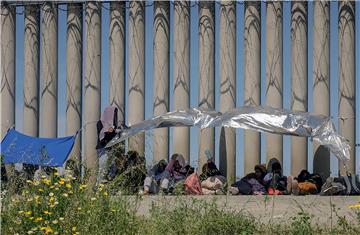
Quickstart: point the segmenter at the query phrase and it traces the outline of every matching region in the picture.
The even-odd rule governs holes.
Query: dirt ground
[[[147,216],[152,205],[162,205],[168,208],[174,207],[184,202],[190,205],[194,200],[204,200],[207,202],[215,202],[221,208],[228,211],[240,211],[246,214],[251,214],[257,220],[262,223],[269,223],[285,221],[289,220],[293,217],[298,216],[302,211],[312,216],[312,223],[325,226],[331,226],[337,222],[339,218],[344,217],[348,222],[357,223],[356,217],[357,215],[354,209],[350,209],[349,206],[356,204],[360,201],[360,196],[322,196],[310,195],[308,196],[199,196],[195,197],[191,196],[143,196],[140,200],[138,210],[139,215]]]

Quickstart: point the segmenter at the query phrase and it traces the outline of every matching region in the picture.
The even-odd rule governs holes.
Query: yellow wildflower
[[[66,193],[61,194],[65,197],[68,197],[68,194]]]
[[[54,232],[50,226],[45,226],[47,227],[41,227],[40,230],[45,232],[45,234],[49,234]]]
[[[106,192],[103,193],[104,196],[108,196],[108,193]]]
[[[33,220],[35,218],[33,217],[29,217],[29,220]]]
[[[58,220],[55,220],[51,222],[54,224],[58,224]]]
[[[59,173],[57,172],[54,173],[55,176],[59,176]]]
[[[72,233],[72,235],[76,235],[81,234],[79,232],[76,232]]]
[[[80,211],[80,210],[83,208],[79,207],[76,209]]]
[[[115,209],[111,209],[112,212],[116,212],[116,210]]]
[[[31,215],[32,213],[32,211],[28,211],[24,213],[27,215]]]
[[[60,186],[61,185],[64,185],[66,183],[63,181],[59,181]]]
[[[32,202],[33,200],[33,198],[29,198],[28,197],[27,202]]]
[[[15,223],[19,225],[21,224],[21,220],[16,220]]]
[[[81,184],[79,188],[82,189],[84,189],[88,186],[85,184]]]
[[[50,184],[51,181],[47,179],[43,179],[42,182],[47,185],[51,185]]]
[[[43,218],[41,217],[37,217],[35,220],[35,222],[38,222],[43,221]]]
[[[35,186],[38,186],[40,182],[35,180],[33,183]]]
[[[360,204],[355,204],[357,205],[352,205],[347,208],[354,209],[359,209],[360,208]]]
[[[35,232],[31,230],[30,230],[26,233],[29,234],[33,234]]]
[[[21,211],[18,212],[19,215],[20,213],[20,215],[24,213],[25,212],[21,210]]]
[[[27,180],[25,181],[29,184],[30,184],[34,183],[30,180]]]
[[[40,189],[37,190],[40,192],[44,192],[44,190],[40,188]]]
[[[62,217],[60,217],[59,220],[62,221],[65,219]]]
[[[56,187],[52,185],[51,184],[50,189],[54,189]]]
[[[97,198],[93,197],[92,196],[91,201],[95,201],[96,199]]]
[[[72,227],[72,231],[75,232],[76,231],[76,227],[74,227],[76,226]]]
[[[52,192],[48,195],[51,197],[55,196],[54,195]]]
[[[49,200],[50,203],[52,203],[56,200],[55,199],[54,197],[50,197]]]
[[[42,212],[47,215],[52,215],[52,212],[50,212],[46,210]]]
[[[60,184],[56,182],[55,184],[54,182],[54,186],[58,186]]]
[[[46,179],[47,177],[44,175],[41,176],[42,179]]]
[[[71,184],[66,184],[66,188],[71,189],[72,188]]]

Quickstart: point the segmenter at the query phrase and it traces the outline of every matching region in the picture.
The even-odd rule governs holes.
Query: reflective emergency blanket
[[[337,134],[334,126],[329,117],[320,115],[316,115],[306,112],[302,112],[290,111],[282,109],[277,109],[269,107],[244,107],[236,108],[222,114],[221,112],[203,110],[198,108],[193,108],[186,111],[181,110],[166,113],[144,121],[131,126],[128,129],[122,130],[108,143],[107,148],[119,143],[125,139],[140,132],[165,127],[190,127],[195,126],[201,129],[215,127],[224,127],[248,129],[263,132],[278,134],[308,137],[329,148],[332,153],[345,164],[350,160],[349,153],[350,147],[345,138]]]

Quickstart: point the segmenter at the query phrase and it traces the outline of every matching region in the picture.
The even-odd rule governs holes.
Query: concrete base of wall
[[[356,204],[360,201],[360,196],[335,196],[331,197],[323,196],[310,195],[308,196],[199,196],[195,197],[191,196],[145,196],[140,199],[138,203],[138,214],[144,216],[149,215],[149,211],[153,205],[158,206],[170,207],[183,206],[185,203],[191,206],[193,199],[209,203],[214,202],[222,209],[226,211],[233,211],[242,212],[247,215],[252,215],[254,219],[263,224],[274,223],[292,223],[291,217],[297,217],[302,210],[312,216],[312,223],[322,226],[335,226],[339,218],[344,216],[348,222],[356,223],[356,209],[350,209],[349,206]],[[138,198],[130,196],[134,201]]]

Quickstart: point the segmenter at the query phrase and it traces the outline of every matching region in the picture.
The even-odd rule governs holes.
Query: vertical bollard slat
[[[125,120],[125,104],[124,106],[125,98],[125,39],[126,35],[125,30],[125,2],[110,2],[110,21],[109,50],[110,58],[109,67],[109,72],[110,104],[111,105],[118,108],[118,121],[121,122]]]
[[[129,50],[129,63],[128,61],[129,71],[128,79],[129,85],[128,98],[129,102],[128,109],[128,122],[132,125],[144,120],[145,116],[145,44],[145,11],[144,2],[136,1],[131,1],[129,11],[129,38],[128,42]],[[129,139],[129,149],[134,150],[143,155],[145,151],[145,137],[144,133],[140,133]]]
[[[355,72],[355,2],[351,1],[341,1],[339,4],[339,23],[338,27],[339,31],[339,107],[339,133],[347,139],[351,147],[350,154],[350,161],[348,165],[348,171],[354,174],[356,169],[355,152],[355,132],[356,100],[355,93],[356,89]],[[340,162],[339,169],[342,176],[346,173],[342,163]]]
[[[165,113],[169,111],[169,59],[170,21],[170,13],[169,2],[154,1],[154,6],[153,39],[154,37],[153,46],[154,51],[153,64],[153,115],[156,116]],[[168,128],[161,128],[153,131],[153,158],[156,162],[162,159],[167,159],[168,155]]]
[[[312,3],[314,7],[313,36],[313,113],[329,116],[330,114],[330,80],[329,65],[330,61],[329,57],[330,43],[329,39],[330,35],[329,31],[330,23],[329,10],[330,6],[330,2],[324,1],[316,1]],[[330,175],[330,152],[325,146],[321,146],[314,142],[313,147],[314,157],[313,172],[321,174],[325,178]]]
[[[0,138],[3,139],[7,132],[8,128],[12,127],[15,123],[15,78],[16,69],[15,65],[16,43],[16,11],[15,7],[10,6],[5,3],[1,3],[0,18],[1,25],[0,28],[0,43],[1,57],[0,59],[1,63],[0,67],[1,85],[0,98],[1,108],[1,134]],[[12,174],[13,167],[7,165],[6,170],[9,176],[13,175]]]
[[[189,6],[190,2],[180,1],[175,1],[174,4],[174,61],[173,65],[174,71],[174,110],[180,109],[185,110],[189,108],[190,104],[190,10]],[[190,160],[190,141],[189,137],[190,131],[189,127],[176,127],[174,130],[174,139],[173,143],[174,149],[174,153],[181,153],[188,163]]]
[[[85,22],[86,26],[85,30],[86,40],[85,74],[84,89],[84,106],[85,118],[84,141],[85,139],[84,148],[84,157],[85,165],[90,174],[90,178],[89,179],[91,183],[95,183],[95,174],[97,170],[98,162],[98,158],[96,150],[97,140],[97,127],[96,122],[100,119],[101,107],[101,4],[97,2],[88,2],[86,5],[86,11]]]
[[[58,38],[57,40],[58,32],[58,13],[57,6],[51,3],[47,3],[43,6],[42,13],[43,11],[42,24],[42,75],[41,104],[41,117],[40,121],[41,125],[40,130],[42,137],[57,137],[57,114],[58,112],[57,107],[58,103],[57,98],[58,86],[57,88],[58,78]]]
[[[261,8],[261,2],[245,2],[245,17],[244,40],[244,68],[245,72],[244,77],[244,105],[249,106],[259,106],[261,103]],[[260,139],[260,135],[257,131],[245,130],[244,133],[244,173],[245,175],[253,171],[255,165],[259,164],[261,162]]]
[[[67,77],[66,85],[67,89],[66,94],[67,103],[66,108],[66,135],[73,135],[81,128],[82,122],[82,77],[83,73],[82,68],[82,48],[83,42],[82,38],[83,28],[83,5],[79,3],[68,5],[67,20],[67,47],[66,60],[67,64],[66,79]],[[77,137],[70,156],[77,164],[81,164],[81,135],[78,135]]]
[[[292,8],[291,13],[291,30],[292,60],[291,64],[292,82],[292,96],[291,109],[297,111],[308,111],[307,98],[308,93],[307,72],[307,2],[292,2],[291,5]],[[294,176],[298,175],[300,171],[307,168],[307,138],[301,137],[291,137],[291,174]]]
[[[199,107],[212,110],[215,108],[215,2],[199,2],[199,102]],[[206,161],[205,151],[209,150],[213,157],[215,157],[215,135],[214,128],[208,128],[201,131],[200,130],[199,145],[198,165],[200,169]]]
[[[25,6],[24,31],[24,74],[27,74],[24,77],[24,86],[23,95],[24,99],[23,118],[23,133],[28,135],[37,137],[39,134],[39,93],[40,75],[39,71],[40,55],[40,6],[37,5]]]
[[[282,2],[267,2],[266,5],[266,105],[276,108],[282,108],[283,100],[283,54],[282,45],[283,47],[282,38]],[[267,138],[267,161],[273,158],[278,159],[282,164],[283,156],[283,142],[282,135],[266,134]]]
[[[223,112],[230,110],[236,106],[236,3],[233,1],[225,1],[221,2],[220,11],[220,111]],[[220,157],[219,166],[222,173],[229,179],[235,179],[236,175],[236,136],[235,129],[231,128],[225,128],[221,128],[220,145]]]
[[[1,73],[0,71],[1,77],[1,131],[1,140],[6,134],[7,130],[15,124],[15,57],[16,41],[15,37],[16,29],[16,22],[15,7],[7,5],[6,3],[1,3],[1,13],[0,17],[1,21],[1,43],[0,41],[1,49]]]

